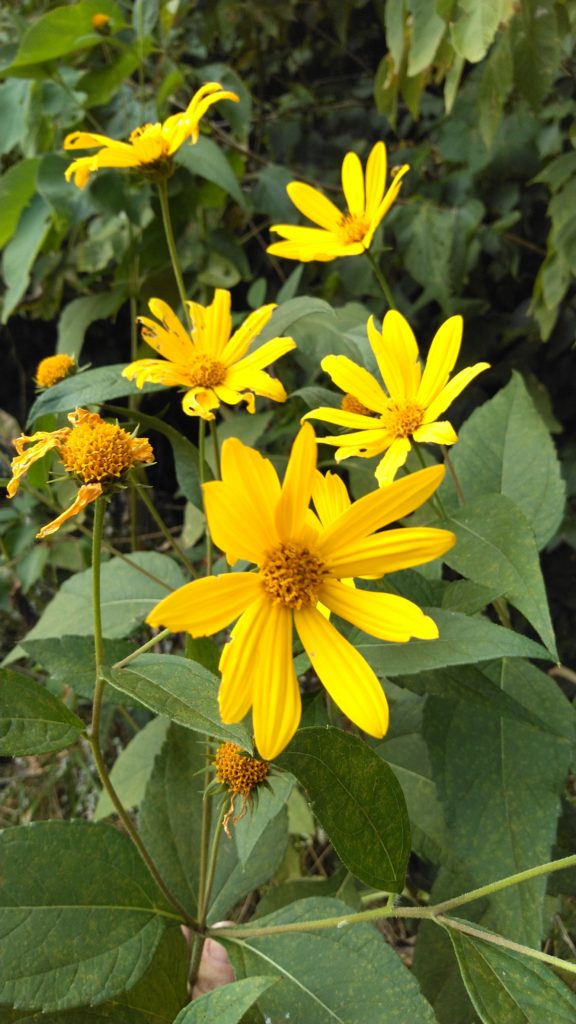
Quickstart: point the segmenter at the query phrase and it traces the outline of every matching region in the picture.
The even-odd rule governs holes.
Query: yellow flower
[[[193,329],[190,336],[170,306],[160,299],[150,299],[149,308],[160,324],[146,317],[138,317],[143,326],[143,337],[150,346],[159,352],[163,359],[142,359],[129,364],[122,372],[123,376],[135,380],[139,388],[147,382],[187,388],[182,400],[182,407],[186,414],[199,416],[206,420],[214,419],[214,411],[222,402],[232,405],[244,400],[250,414],[255,411],[254,393],[283,403],[287,396],[283,385],[264,371],[264,367],[295,347],[293,338],[279,337],[270,340],[246,356],[251,343],[269,321],[275,307],[273,303],[253,312],[232,335],[231,304],[230,292],[216,288],[212,304],[205,307],[195,302],[187,302]]]
[[[451,424],[437,419],[473,379],[491,364],[481,362],[462,370],[450,380],[450,374],[459,356],[464,322],[460,316],[450,317],[438,330],[432,342],[424,370],[420,368],[417,342],[407,321],[398,311],[389,311],[385,317],[381,334],[376,328],[372,316],[368,322],[368,337],[387,391],[369,371],[342,355],[325,357],[320,364],[345,394],[341,409],[321,407],[306,414],[304,420],[311,418],[352,429],[353,433],[321,438],[321,442],[336,447],[335,459],[340,461],[351,456],[371,457],[386,452],[375,471],[380,485],[388,484],[406,460],[412,441],[452,445],[459,439]]]
[[[35,377],[35,381],[38,387],[45,389],[52,386],[61,380],[69,376],[76,368],[76,363],[74,358],[66,354],[58,354],[42,359],[36,368]]]
[[[67,416],[72,425],[52,432],[39,431],[29,436],[23,435],[14,442],[18,454],[12,461],[12,477],[7,488],[8,497],[13,497],[17,493],[21,479],[33,464],[54,448],[68,472],[78,477],[81,485],[75,500],[69,508],[39,531],[37,537],[42,538],[57,531],[63,522],[75,515],[103,494],[106,489],[119,480],[137,462],[151,463],[154,458],[152,448],[147,438],[134,437],[117,425],[105,422],[98,414],[79,408]]]
[[[93,29],[97,31],[101,31],[107,29],[109,25],[110,21],[109,15],[102,13],[95,13],[91,19],[91,24]]]
[[[405,642],[412,636],[431,640],[439,635],[435,623],[410,601],[395,595],[351,588],[341,580],[353,576],[377,576],[439,557],[453,545],[455,536],[447,531],[429,528],[405,528],[376,532],[420,506],[433,493],[443,477],[443,467],[433,467],[411,475],[349,504],[319,485],[316,463],[316,439],[310,424],[304,424],[295,440],[282,485],[271,462],[233,437],[224,441],[222,453],[222,480],[204,484],[204,501],[211,535],[232,566],[239,558],[256,564],[258,571],[234,572],[193,581],[164,599],[147,618],[150,625],[188,631],[194,638],[216,633],[238,619],[220,658],[221,682],[218,701],[223,722],[240,722],[252,706],[255,740],[261,756],[268,761],[279,754],[295,733],[301,716],[300,692],[292,658],[293,625],[319,679],[345,714],[369,735],[383,737],[388,725],[388,706],[381,686],[372,668],[317,607],[318,603],[374,636],[387,641]],[[316,506],[328,526],[308,508],[311,496],[320,503]]]
[[[171,116],[162,123],[146,124],[133,130],[127,142],[112,139],[104,135],[90,132],[74,132],[65,137],[64,146],[66,150],[99,148],[99,152],[92,156],[79,157],[64,171],[67,182],[73,175],[76,186],[83,189],[91,173],[105,167],[122,168],[138,168],[144,172],[166,177],[171,167],[171,157],[188,138],[194,144],[198,139],[200,121],[211,105],[225,99],[238,102],[239,98],[234,92],[224,90],[219,83],[210,82],[205,84],[196,92],[185,111]]]
[[[270,230],[280,235],[286,240],[274,243],[266,249],[272,255],[308,262],[315,260],[326,262],[341,256],[361,254],[370,248],[376,230],[398,195],[404,175],[409,171],[409,164],[399,167],[386,193],[387,159],[386,148],[383,142],[377,142],[368,157],[365,176],[358,155],[353,152],[347,152],[342,165],[342,186],[348,209],[344,214],[322,193],[310,185],[300,182],[292,182],[286,187],[290,198],[299,211],[320,227],[313,227],[280,224],[272,226]]]

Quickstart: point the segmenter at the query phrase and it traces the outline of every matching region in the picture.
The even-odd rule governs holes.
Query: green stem
[[[380,286],[387,303],[388,303],[389,309],[394,310],[397,308],[395,301],[394,296],[386,278],[377,261],[369,249],[366,249],[365,252],[370,262],[376,278]]]
[[[519,884],[550,873],[576,866],[576,853],[563,858],[541,864],[467,892],[457,897],[442,902],[431,908],[435,914],[441,914],[514,885]]]
[[[125,667],[142,654],[146,652],[155,646],[161,641],[171,634],[171,629],[164,629],[128,655],[123,659],[116,663],[111,667],[115,670],[119,670]]]
[[[183,313],[187,320],[190,330],[192,330],[192,325],[187,304],[187,298],[182,274],[178,257],[171,220],[168,196],[167,181],[164,177],[158,183],[158,189],[164,230],[171,261],[173,271],[176,281],[182,307]]]
[[[205,921],[209,908],[212,889],[215,875],[219,845],[222,831],[222,824],[224,817],[225,805],[225,801],[222,801],[217,821],[216,822],[205,875],[204,894],[202,912],[199,916],[201,925],[205,927]]]
[[[449,930],[454,930],[477,938],[483,941],[527,956],[572,974],[576,974],[576,964],[535,949],[523,945],[495,934],[489,934],[464,922],[442,917],[435,919],[437,923],[445,927]]]
[[[201,488],[205,481],[205,450],[206,428],[206,421],[200,417],[199,424],[198,449],[199,471],[199,477]],[[211,536],[208,528],[207,517],[206,519],[206,575],[211,575],[212,571],[212,547]]]
[[[465,502],[465,498],[463,490],[455,468],[451,460],[447,446],[442,446],[442,450],[446,467],[452,480],[459,504],[464,506]]]
[[[210,429],[212,437],[214,457],[216,470],[216,475],[219,480],[222,476],[221,469],[221,462],[220,451],[217,428],[216,420],[214,419],[210,421]]]
[[[130,274],[130,359],[132,363],[136,358],[138,341],[137,328],[137,300],[134,288],[134,263],[132,263]],[[138,528],[137,505],[137,496],[135,488],[131,487],[129,491],[129,511],[131,549],[134,553],[138,548]],[[128,397],[128,407],[134,411],[138,406],[138,396],[134,394]]]
[[[133,489],[138,495],[148,511],[151,517],[157,525],[163,535],[179,557],[191,576],[196,576],[194,567],[187,557],[183,549],[166,525],[162,517],[150,499],[145,488],[137,484],[133,484]]]
[[[448,517],[442,502],[437,492],[428,499],[434,508],[439,518],[446,520]],[[418,460],[423,468],[427,468],[426,463],[424,459],[418,443],[414,442],[412,448]]]

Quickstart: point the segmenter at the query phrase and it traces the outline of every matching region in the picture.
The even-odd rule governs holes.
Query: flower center
[[[69,472],[74,473],[85,483],[95,483],[110,478],[119,478],[134,462],[133,440],[128,432],[115,425],[103,422],[97,414],[91,414],[70,431],[60,450],[60,458]]]
[[[280,544],[269,552],[261,568],[261,575],[264,588],[274,601],[297,610],[317,603],[319,590],[327,574],[324,563],[307,548],[290,542]]]
[[[341,403],[342,410],[354,413],[371,416],[374,416],[374,411],[367,407],[357,399],[354,395],[348,393],[343,396]]]
[[[348,243],[361,242],[367,234],[369,227],[369,220],[363,215],[353,214],[349,213],[342,216],[339,227],[341,237],[343,242]]]
[[[424,409],[418,404],[414,402],[406,402],[402,405],[392,405],[388,412],[384,414],[382,418],[387,430],[396,437],[409,437],[421,426],[424,413]]]
[[[267,762],[254,758],[243,752],[239,746],[231,742],[225,742],[219,746],[215,756],[216,776],[218,782],[227,786],[232,793],[248,797],[251,791],[257,787],[269,774],[270,766]]]
[[[169,141],[162,132],[162,127],[161,123],[149,124],[134,128],[129,137],[129,142],[133,147],[141,164],[153,164],[169,157]]]
[[[224,383],[227,370],[224,364],[203,353],[199,353],[192,358],[186,365],[186,375],[191,386],[196,386],[208,388],[213,388]]]
[[[40,362],[36,368],[35,381],[38,387],[47,388],[52,386],[69,375],[75,367],[75,361],[73,357],[65,354],[59,354],[47,357]]]

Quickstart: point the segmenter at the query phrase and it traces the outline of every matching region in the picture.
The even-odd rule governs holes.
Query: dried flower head
[[[216,778],[218,782],[226,787],[230,794],[230,806],[223,820],[223,826],[228,836],[230,820],[235,824],[246,814],[249,799],[253,791],[266,779],[270,772],[270,766],[268,762],[252,757],[246,753],[236,744],[232,742],[225,742],[219,746],[215,756]],[[242,796],[242,803],[240,813],[234,817],[235,796]]]

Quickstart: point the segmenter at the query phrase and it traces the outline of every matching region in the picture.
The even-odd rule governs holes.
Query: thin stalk
[[[428,499],[441,519],[446,520],[448,517],[442,502],[437,492]],[[412,448],[422,467],[423,468],[427,468],[421,451],[419,447],[418,443],[414,443]]]
[[[442,446],[442,450],[445,464],[454,485],[455,491],[460,505],[465,505],[465,497],[461,484],[454,466],[451,460],[447,446]]]
[[[216,419],[210,421],[210,429],[212,437],[214,457],[217,478],[220,479],[222,475],[221,470],[221,464],[220,449],[217,428]]]
[[[460,896],[444,901],[431,908],[435,914],[442,914],[506,888],[541,876],[550,873],[576,866],[576,853],[563,858],[541,864],[518,873],[508,876],[465,893]]]
[[[186,555],[182,547],[167,527],[162,517],[150,499],[145,488],[135,483],[132,488],[140,498],[152,518],[165,538],[179,557],[191,576],[196,576],[194,567]]]
[[[226,802],[222,801],[211,844],[209,854],[205,858],[203,864],[203,878],[199,887],[199,898],[198,919],[199,931],[194,935],[188,979],[189,988],[191,992],[197,979],[203,947],[206,937],[204,933],[216,867],[218,851]],[[204,805],[210,804],[210,799],[204,796]],[[211,827],[209,822],[207,833]]]
[[[190,330],[192,330],[192,326],[188,309],[186,293],[182,274],[175,242],[170,212],[167,185],[167,180],[164,178],[158,182],[158,189],[164,230],[168,248],[173,271],[176,281],[182,307],[183,313],[187,320]]]
[[[154,647],[171,633],[170,629],[164,629],[128,655],[123,659],[116,663],[112,667],[115,671],[124,668],[139,656]]]
[[[205,451],[206,429],[206,423],[204,419],[200,417],[199,425],[198,448],[199,472],[199,476],[201,488],[205,481]],[[211,537],[206,519],[206,574],[211,576],[212,570],[212,546]]]
[[[225,801],[222,801],[214,831],[205,874],[204,894],[202,912],[199,916],[201,925],[205,927],[205,919],[208,912],[217,863],[218,851],[221,837],[225,808]]]
[[[369,249],[366,249],[365,252],[370,262],[376,278],[388,305],[389,309],[394,310],[397,308],[393,293],[387,280],[377,261]]]
[[[207,743],[206,748],[206,758],[203,785],[203,795],[199,857],[198,913],[199,926],[204,927],[205,923],[207,902],[206,897],[206,884],[208,873],[210,838],[212,819],[212,799],[205,794],[211,780],[210,765],[211,761],[209,747]]]
[[[469,935],[496,946],[511,950],[572,974],[576,974],[576,964],[566,961],[554,956],[494,934],[489,934],[464,922],[442,917],[435,919],[437,923],[450,930],[454,930]]]
[[[138,340],[137,331],[137,299],[134,290],[134,268],[132,265],[130,276],[130,346],[130,361],[133,362],[136,358]],[[137,506],[137,496],[135,488],[131,486],[129,493],[130,546],[132,551],[138,550],[138,529]],[[138,396],[134,394],[129,396],[128,401],[128,407],[134,411],[138,406]]]

